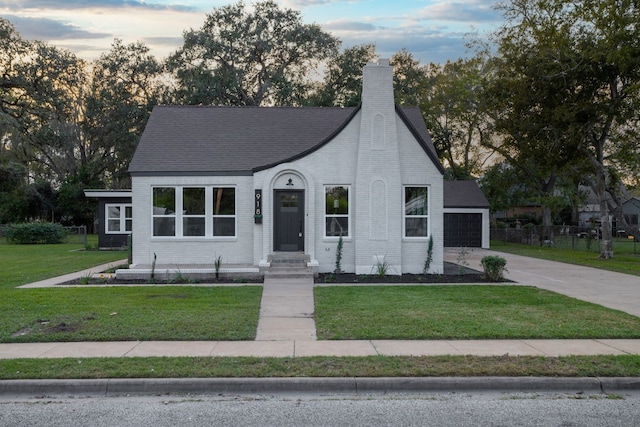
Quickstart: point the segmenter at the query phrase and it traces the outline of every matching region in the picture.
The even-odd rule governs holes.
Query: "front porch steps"
[[[313,268],[309,266],[310,256],[303,253],[291,252],[280,252],[269,255],[268,260],[270,266],[265,272],[265,280],[268,278],[281,278],[285,279],[290,278],[294,278],[313,279],[314,273]]]

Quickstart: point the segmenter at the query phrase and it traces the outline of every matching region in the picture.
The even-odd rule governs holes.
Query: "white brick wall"
[[[212,264],[218,256],[222,256],[222,263],[234,263],[253,264],[252,247],[253,243],[253,178],[249,176],[233,177],[132,177],[133,217],[133,265],[151,265],[155,252],[158,265],[201,264]],[[229,238],[152,237],[152,186],[195,186],[227,185],[236,187],[236,238]]]

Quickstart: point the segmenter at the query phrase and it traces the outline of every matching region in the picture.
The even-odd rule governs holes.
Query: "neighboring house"
[[[622,210],[626,220],[629,225],[637,232],[640,228],[640,224],[639,220],[640,216],[640,198],[634,197],[628,200],[622,204]],[[630,233],[632,231],[627,231]]]
[[[444,247],[473,247],[490,248],[490,204],[475,180],[461,180],[459,181],[444,181]]]
[[[88,189],[84,191],[86,197],[98,199],[98,245],[100,249],[118,249],[128,245],[132,229],[132,201],[131,190],[98,190]]]
[[[342,270],[359,274],[371,274],[379,262],[384,262],[390,274],[421,273],[426,259],[429,237],[435,241],[430,273],[443,273],[443,172],[419,108],[398,108],[394,103],[392,68],[386,60],[364,67],[362,104],[354,108],[159,106],[154,109],[130,165],[133,207],[133,269],[149,268],[154,261],[161,265],[178,267],[182,271],[212,265],[219,256],[224,266],[268,268],[274,253],[287,252],[303,253],[308,256],[308,265],[320,272],[334,271],[339,237],[343,237]]]

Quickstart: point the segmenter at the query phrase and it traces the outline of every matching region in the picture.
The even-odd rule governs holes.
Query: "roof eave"
[[[328,136],[323,140],[314,146],[291,157],[275,162],[269,164],[256,167],[253,170],[254,173],[269,169],[282,164],[292,162],[300,159],[318,150],[327,144],[336,137],[339,133],[343,131],[361,109],[361,104],[359,104],[340,126],[339,126]]]

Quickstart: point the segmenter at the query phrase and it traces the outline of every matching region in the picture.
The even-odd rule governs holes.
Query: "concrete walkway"
[[[261,302],[260,315],[257,330],[256,341],[316,341],[316,331],[314,315],[314,283],[313,278],[279,278],[265,277]]]
[[[314,321],[313,282],[309,279],[292,279],[270,278],[265,280],[256,340],[243,342],[212,341],[208,342],[95,342],[0,344],[0,359],[15,358],[107,357],[196,356],[224,357],[229,356],[282,357],[329,356],[434,356],[438,355],[519,356],[610,355],[630,354],[640,355],[640,340],[439,340],[417,341],[392,340],[350,341],[317,341]],[[528,285],[535,286],[640,316],[640,277],[479,249],[469,250],[461,258],[459,249],[446,249],[444,261],[456,263],[462,258],[469,268],[480,269],[480,259],[487,255],[498,255],[507,259],[508,279],[515,281],[515,285]],[[76,273],[23,286],[21,288],[48,287],[106,269],[123,262],[115,262]]]

